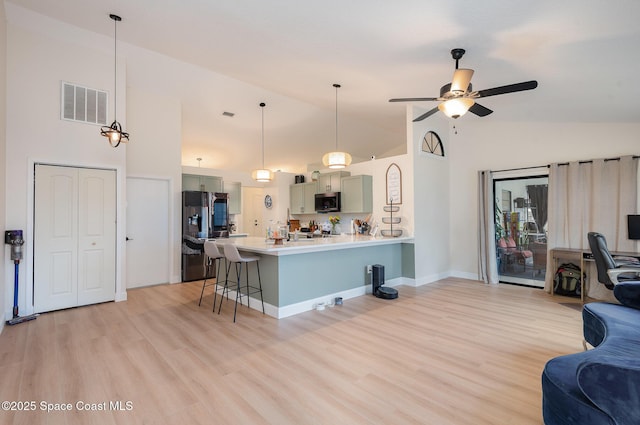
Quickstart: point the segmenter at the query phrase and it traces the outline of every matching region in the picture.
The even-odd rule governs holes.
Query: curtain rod
[[[526,170],[530,169],[549,168],[552,164],[546,164],[546,165],[526,167],[515,168],[499,170],[490,170],[491,173],[503,172],[514,171]],[[610,161],[619,161],[622,157],[615,157],[613,158],[605,158],[604,160],[605,162]],[[577,162],[580,164],[593,163],[594,160],[583,160]],[[570,162],[566,162],[562,163],[558,163],[558,166],[565,166],[570,164]],[[632,159],[640,159],[640,156],[632,156]]]
[[[528,170],[531,169],[548,168],[551,166],[547,164],[548,165],[536,166],[527,167],[515,168],[499,170],[490,170],[491,173],[503,172],[512,171]]]
[[[622,158],[620,157],[615,157],[611,158],[606,158],[605,157],[604,162],[613,161],[618,161]],[[581,160],[583,161],[578,161],[578,164],[584,164],[593,163],[594,160]],[[559,163],[556,165],[561,166],[566,166],[570,164],[570,162],[565,162],[563,163]],[[639,159],[640,157],[640,156],[632,156],[632,159]]]

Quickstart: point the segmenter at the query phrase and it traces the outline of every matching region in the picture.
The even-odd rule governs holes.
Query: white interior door
[[[170,242],[170,189],[168,180],[137,178],[127,178],[127,260],[126,264],[127,288],[132,288],[164,283],[168,283],[170,279],[171,249]]]
[[[248,233],[249,236],[264,236],[262,211],[264,203],[263,192],[262,188],[244,187],[242,188],[243,196],[243,209],[242,213],[243,219],[243,232]]]
[[[116,251],[115,247],[116,233],[116,178],[114,170],[87,169],[82,168],[78,170],[79,189],[78,226],[78,305],[86,305],[115,300],[116,265]]]
[[[116,193],[115,186],[115,171],[43,165],[35,166],[34,235],[34,312],[42,312],[114,300],[115,296]]]
[[[35,170],[34,231],[34,312],[42,312],[71,307],[77,305],[78,253],[77,223],[78,209],[78,187],[77,170],[73,168],[37,165]]]

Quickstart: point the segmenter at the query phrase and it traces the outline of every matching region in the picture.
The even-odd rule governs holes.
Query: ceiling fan
[[[472,69],[458,69],[458,62],[463,56],[466,50],[459,48],[451,50],[451,55],[456,62],[456,66],[451,83],[446,84],[440,88],[440,97],[406,98],[400,98],[390,99],[389,102],[396,102],[441,101],[439,105],[414,119],[413,122],[420,121],[432,115],[440,110],[448,116],[452,118],[458,118],[463,115],[468,111],[481,117],[491,114],[493,111],[475,102],[475,99],[492,96],[534,89],[537,87],[538,83],[534,80],[513,84],[477,91],[472,91],[471,78],[474,72]]]

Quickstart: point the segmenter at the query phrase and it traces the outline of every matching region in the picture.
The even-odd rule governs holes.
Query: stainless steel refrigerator
[[[207,238],[229,237],[228,195],[224,193],[215,193],[196,191],[184,191],[182,197],[183,201],[182,222],[182,281],[191,281],[214,277],[214,268],[209,266],[204,250],[204,243]]]
[[[229,218],[228,197],[228,193],[214,193],[213,201],[211,238],[229,238]]]

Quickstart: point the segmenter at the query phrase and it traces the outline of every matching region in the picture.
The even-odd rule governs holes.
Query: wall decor
[[[436,156],[445,157],[444,148],[442,142],[438,134],[433,131],[427,131],[421,142],[420,148],[419,152],[423,154],[431,154]]]
[[[386,174],[386,204],[388,205],[392,203],[396,205],[402,204],[402,176],[401,171],[398,165],[393,162],[388,168]]]

